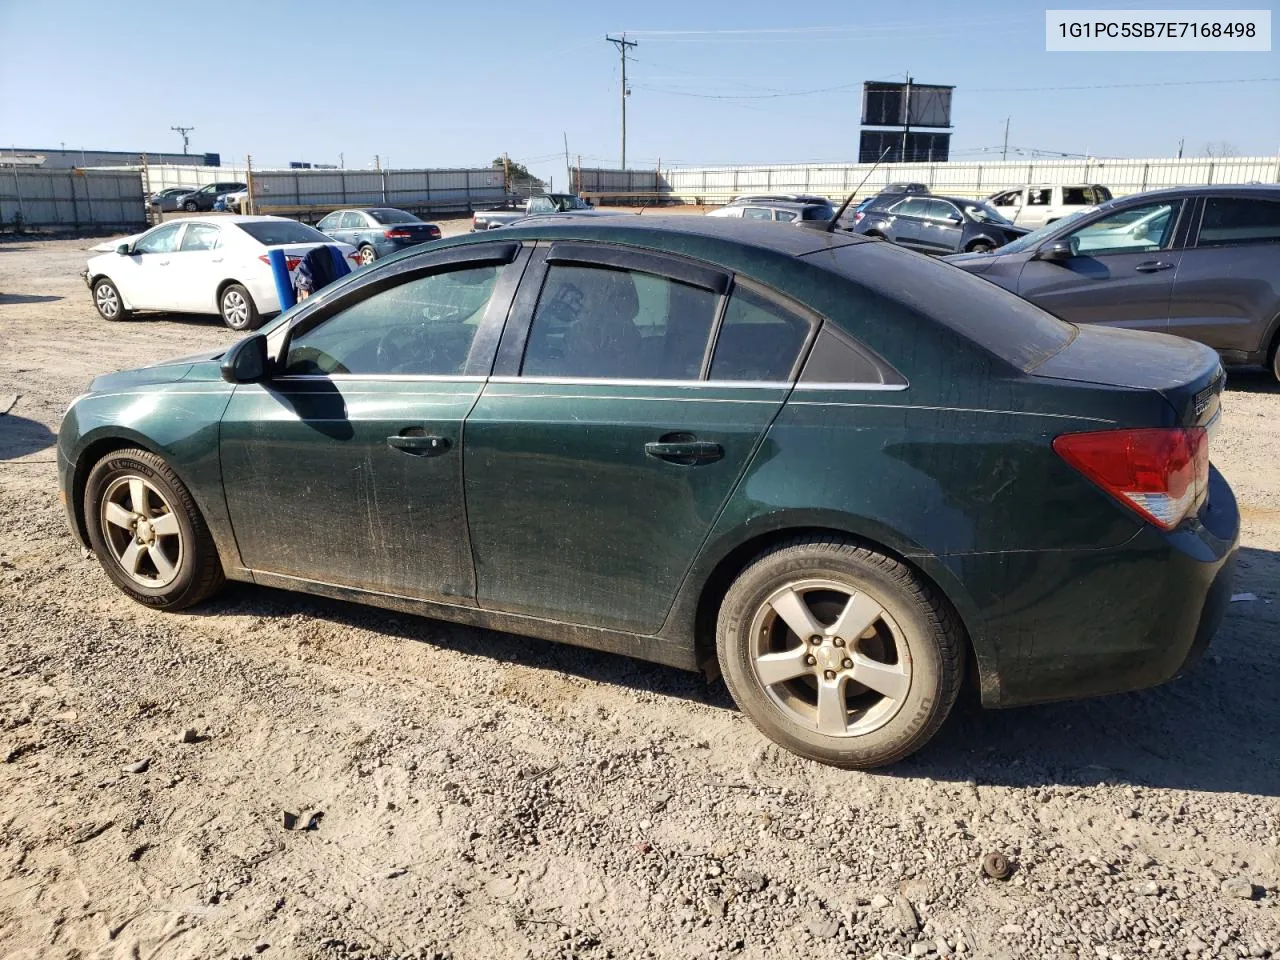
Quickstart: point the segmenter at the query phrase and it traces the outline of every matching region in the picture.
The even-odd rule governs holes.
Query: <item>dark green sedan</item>
[[[1178,338],[1066,324],[979,278],[892,245],[839,234],[716,218],[624,216],[536,223],[419,246],[333,284],[228,351],[100,377],[70,408],[59,432],[59,475],[72,529],[123,591],[153,608],[176,609],[204,600],[232,578],[633,655],[686,669],[718,667],[739,707],[770,738],[805,757],[856,768],[892,762],[921,747],[943,723],[967,674],[990,707],[1125,691],[1171,679],[1208,644],[1228,599],[1239,520],[1233,494],[1208,457],[1225,377],[1213,350]]]

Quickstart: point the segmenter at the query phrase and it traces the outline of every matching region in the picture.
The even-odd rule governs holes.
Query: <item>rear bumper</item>
[[[1215,469],[1211,470],[1210,495],[1197,517],[1168,534],[1146,525],[1124,546],[1099,550],[949,557],[946,562],[966,584],[985,584],[986,595],[975,597],[983,613],[973,637],[994,667],[982,676],[983,704],[1001,707],[1073,699],[1135,690],[1163,683],[1190,668],[1204,652],[1222,622],[1230,598],[1239,534],[1239,517],[1235,499],[1225,480]]]
[[[380,256],[385,256],[407,248],[427,243],[440,238],[436,237],[425,237],[421,239],[393,239],[383,238],[374,242],[375,249]]]

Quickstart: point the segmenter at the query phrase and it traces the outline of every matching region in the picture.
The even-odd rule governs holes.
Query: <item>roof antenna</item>
[[[820,221],[808,221],[818,229],[822,229],[827,233],[834,232],[839,221],[858,192],[890,151],[891,146],[887,146],[863,179],[846,198],[831,220],[826,222]]]

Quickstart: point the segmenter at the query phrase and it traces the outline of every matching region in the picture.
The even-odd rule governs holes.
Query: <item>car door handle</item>
[[[158,266],[166,266],[170,265],[171,260],[164,260],[160,261],[156,261]]]
[[[1153,273],[1173,268],[1175,264],[1170,262],[1160,261],[1145,261],[1135,266],[1135,271],[1145,273]]]
[[[697,465],[714,462],[723,458],[724,454],[723,448],[717,443],[692,439],[664,439],[657,442],[649,442],[645,444],[645,454],[654,458],[681,465]]]
[[[218,257],[216,258],[211,258],[211,263],[219,263],[223,262],[224,258],[222,257]]]
[[[389,446],[407,454],[424,457],[437,456],[446,452],[451,447],[448,438],[434,435],[394,435],[387,437],[386,441]]]

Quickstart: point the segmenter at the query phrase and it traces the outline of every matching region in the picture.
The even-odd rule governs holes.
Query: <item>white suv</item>
[[[1034,229],[1080,211],[1088,210],[1112,198],[1112,193],[1108,188],[1099,184],[1079,185],[1030,185],[992,194],[987,200],[998,212],[1017,225]]]

